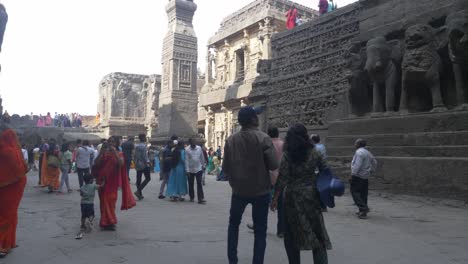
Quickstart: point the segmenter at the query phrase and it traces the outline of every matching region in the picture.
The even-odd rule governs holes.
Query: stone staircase
[[[333,169],[334,173],[341,177],[349,177],[351,160],[354,153],[354,143],[357,138],[362,138],[368,141],[368,148],[378,159],[379,165],[373,184],[374,188],[435,196],[447,196],[468,200],[468,112],[446,112],[444,113],[427,113],[357,118],[338,121],[330,123],[326,142],[329,160],[329,164]]]

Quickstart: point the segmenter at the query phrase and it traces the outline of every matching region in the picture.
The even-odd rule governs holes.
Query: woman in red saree
[[[113,136],[108,141],[108,143],[104,143],[101,148],[101,151],[95,162],[95,166],[93,169],[93,173],[97,180],[97,184],[103,184],[105,178],[105,186],[99,190],[100,208],[101,214],[100,227],[105,230],[110,230],[114,231],[117,223],[117,218],[115,212],[118,193],[118,189],[122,188],[122,201],[121,210],[128,210],[136,205],[128,179],[124,162],[123,155],[116,150],[118,142]]]
[[[289,9],[286,15],[287,19],[286,24],[287,29],[293,29],[296,25],[297,12],[298,12],[296,8],[294,7],[290,9]]]
[[[28,168],[23,159],[18,139],[16,133],[10,129],[2,130],[0,127],[0,199],[1,203],[0,218],[0,258],[5,257],[10,251],[12,249],[16,247],[16,229],[18,221],[18,208],[22,198],[27,179],[26,180],[26,175]]]

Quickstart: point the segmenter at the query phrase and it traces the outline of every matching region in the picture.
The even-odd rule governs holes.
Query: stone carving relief
[[[452,63],[456,89],[456,94],[458,109],[463,110],[468,110],[468,33],[468,9],[455,12],[449,15],[446,20],[446,24],[448,33],[448,47],[450,59]]]
[[[272,40],[272,60],[260,60],[257,66],[257,71],[259,75],[253,85],[253,90],[250,97],[265,96],[268,110],[267,120],[268,124],[275,124],[284,128],[296,122],[300,122],[310,126],[325,126],[328,115],[337,108],[340,98],[345,98],[350,85],[346,76],[346,65],[345,54],[351,45],[353,37],[359,33],[358,10],[350,9],[350,10],[330,19],[327,23],[317,24],[312,27],[302,27],[288,34],[275,35]]]
[[[405,35],[404,55],[402,65],[402,89],[400,111],[404,112],[408,111],[409,102],[413,102],[415,110],[424,111],[424,110],[441,111],[447,110],[442,100],[440,77],[442,66],[441,58],[437,52],[437,46],[434,29],[430,25],[418,24],[410,27],[406,30]],[[424,97],[425,92],[419,89],[427,89],[430,98]]]

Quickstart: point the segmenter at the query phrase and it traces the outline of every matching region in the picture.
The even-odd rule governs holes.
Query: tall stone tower
[[[159,97],[159,127],[156,140],[165,140],[174,135],[184,138],[186,138],[196,135],[197,131],[197,106],[198,102],[197,93],[197,39],[192,22],[197,6],[192,0],[169,0],[166,10],[168,17],[168,32],[164,39],[162,60],[163,70],[161,89]]]

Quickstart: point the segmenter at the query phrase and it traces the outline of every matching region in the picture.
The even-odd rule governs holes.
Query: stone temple
[[[431,195],[446,194],[467,196],[468,182],[468,0],[415,0],[411,1],[389,0],[362,0],[356,3],[333,11],[294,29],[274,34],[271,40],[271,59],[260,60],[257,66],[258,76],[253,83],[248,99],[249,104],[267,107],[261,121],[268,126],[277,126],[285,133],[289,125],[300,122],[306,125],[312,133],[321,134],[327,146],[329,163],[340,176],[349,177],[349,166],[354,150],[353,143],[358,138],[367,139],[370,150],[378,157],[379,165],[377,178],[378,186],[387,189],[422,193]]]
[[[98,111],[101,116],[101,122],[100,126],[104,129],[104,135],[107,137],[111,135],[128,136],[135,136],[139,134],[147,134],[151,138],[154,134],[157,128],[158,99],[161,88],[161,76],[157,75],[144,75],[120,73],[107,74],[100,83],[99,90],[99,98]]]
[[[199,87],[198,89],[199,78],[197,71],[197,64],[198,54],[197,39],[192,22],[197,6],[193,1],[183,0],[170,0],[166,7],[168,18],[168,31],[164,39],[162,61],[163,75],[145,75],[121,73],[112,73],[104,77],[100,84],[98,111],[102,117],[100,127],[104,129],[104,135],[131,136],[145,133],[152,142],[164,142],[173,135],[177,135],[182,138],[188,138],[197,135],[197,111]]]
[[[237,112],[241,106],[248,104],[248,98],[252,90],[252,84],[257,76],[257,65],[260,60],[272,59],[271,38],[273,34],[286,30],[286,12],[294,6],[304,22],[315,19],[318,15],[317,11],[286,0],[257,0],[224,19],[218,32],[209,40],[206,61],[205,83],[200,94],[200,107],[198,116],[199,126],[204,127],[204,132],[208,147],[224,146],[224,142],[233,132],[237,131]]]

